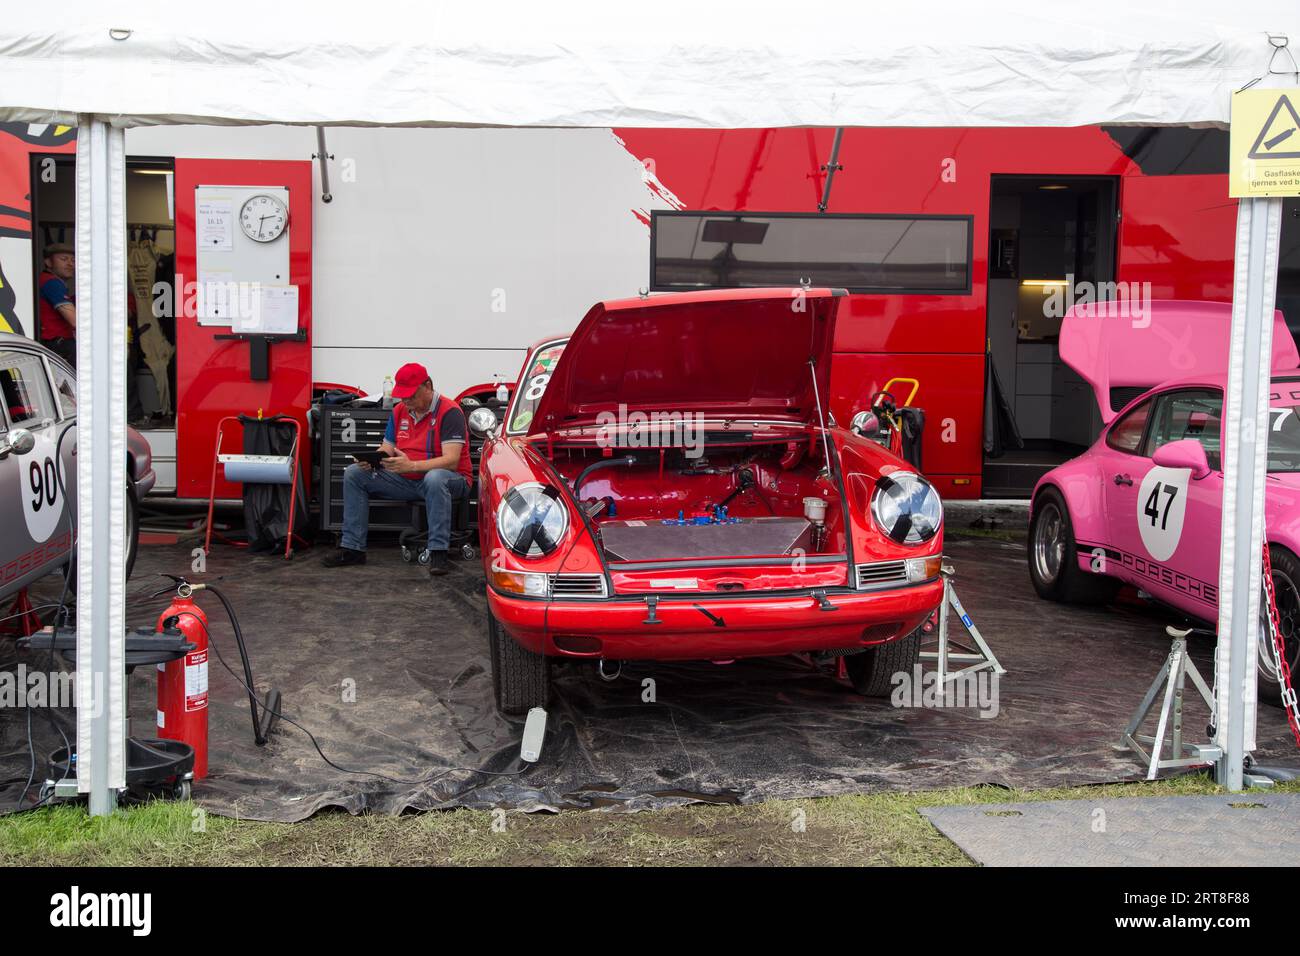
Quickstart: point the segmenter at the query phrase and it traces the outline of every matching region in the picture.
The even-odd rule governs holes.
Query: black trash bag
[[[922,468],[922,439],[925,423],[925,413],[922,408],[906,406],[898,409],[897,414],[901,430],[902,457],[920,472]]]
[[[245,524],[250,553],[260,553],[284,550],[289,524],[291,484],[246,483],[242,485]],[[240,415],[239,419],[243,427],[243,453],[258,455],[289,455],[293,453],[296,433],[294,420],[284,415],[261,419]],[[302,482],[302,473],[296,475],[297,487],[293,527],[296,535],[307,537],[309,512]]]

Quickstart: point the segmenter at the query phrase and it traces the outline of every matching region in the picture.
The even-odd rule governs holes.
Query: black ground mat
[[[290,561],[219,547],[210,558],[205,579],[217,580],[233,602],[250,647],[257,684],[282,690],[284,713],[315,733],[325,754],[342,767],[376,775],[340,772],[325,763],[302,731],[284,724],[264,749],[254,745],[247,696],[214,656],[211,667],[211,776],[193,790],[197,803],[216,813],[255,819],[296,821],[326,807],[382,812],[466,806],[645,808],[692,800],[748,802],[766,799],[981,784],[1034,788],[1141,778],[1142,767],[1112,745],[1169,650],[1162,614],[1140,608],[1079,609],[1042,602],[1029,585],[1023,546],[1009,541],[953,535],[949,541],[958,594],[1009,672],[1000,682],[997,716],[981,717],[979,709],[900,708],[887,699],[865,700],[824,672],[793,658],[714,664],[628,664],[613,683],[600,679],[593,665],[559,667],[545,751],[534,767],[517,761],[522,723],[501,718],[492,706],[482,575],[477,563],[455,562],[452,574],[433,583],[418,566],[402,564],[392,543],[375,541],[366,566],[326,571],[312,552]],[[0,811],[16,808],[30,767],[26,709],[0,708]],[[157,572],[188,572],[191,552],[179,547],[142,547],[131,585],[131,624],[152,623],[166,602],[140,598],[164,583]],[[1294,762],[1296,755],[1280,710],[1260,707],[1260,758]],[[152,735],[155,716],[154,673],[141,667],[130,681],[136,735]],[[239,668],[232,632],[217,599],[199,594],[217,644],[231,666]],[[0,638],[0,669],[44,670],[46,656],[17,652],[10,638]],[[40,780],[45,755],[62,744],[44,712],[31,721]],[[1193,648],[1208,680],[1212,648],[1204,641]],[[1189,706],[1191,739],[1206,716],[1199,703]],[[57,578],[39,587],[38,599],[57,598]],[[56,717],[70,730],[70,712]]]

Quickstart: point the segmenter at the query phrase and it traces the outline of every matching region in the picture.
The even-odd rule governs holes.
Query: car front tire
[[[526,649],[507,634],[493,615],[488,613],[488,639],[495,700],[498,708],[503,714],[516,715],[523,714],[534,707],[545,707],[549,699],[550,679],[550,662],[545,656]]]
[[[1120,586],[1120,581],[1102,574],[1085,572],[1079,568],[1076,542],[1068,509],[1061,494],[1055,488],[1046,488],[1036,499],[1029,531],[1028,558],[1030,577],[1036,592],[1043,598],[1059,602],[1081,604],[1107,604],[1114,600]]]
[[[128,479],[126,486],[126,500],[125,509],[127,549],[125,571],[126,580],[130,579],[136,559],[139,541],[139,507],[137,494],[133,483]],[[72,557],[62,568],[63,575],[70,578],[69,591],[75,593],[77,585],[77,547],[74,543]]]
[[[871,647],[862,652],[844,658],[845,668],[850,682],[857,693],[869,697],[889,697],[893,687],[893,675],[900,672],[912,676],[915,665],[919,663],[923,624],[904,637]]]
[[[1300,559],[1288,549],[1270,543],[1269,552],[1277,608],[1287,662],[1293,683],[1300,678],[1300,566]],[[1258,699],[1274,706],[1282,706],[1280,678],[1274,665],[1270,644],[1271,636],[1265,619],[1261,624],[1258,654]]]
[[[126,489],[126,504],[125,508],[127,541],[126,569],[125,576],[129,581],[136,559],[139,541],[139,505],[134,483],[128,479]]]

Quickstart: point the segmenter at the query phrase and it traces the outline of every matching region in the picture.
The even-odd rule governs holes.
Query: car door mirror
[[[1156,465],[1171,468],[1186,468],[1191,470],[1193,479],[1202,479],[1211,472],[1204,447],[1196,439],[1183,439],[1160,446],[1153,455],[1153,460]]]
[[[6,458],[11,453],[21,456],[27,454],[34,448],[35,438],[30,430],[22,428],[14,428],[4,436],[0,436],[0,459]]]

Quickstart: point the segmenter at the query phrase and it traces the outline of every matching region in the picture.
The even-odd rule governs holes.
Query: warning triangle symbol
[[[1255,160],[1300,159],[1300,116],[1286,95],[1282,94],[1273,108],[1255,140],[1246,158]]]

